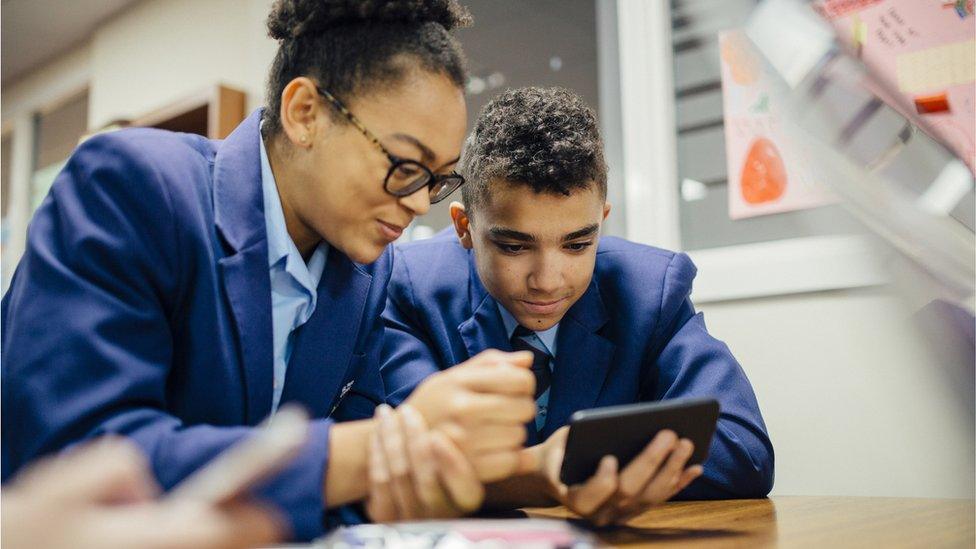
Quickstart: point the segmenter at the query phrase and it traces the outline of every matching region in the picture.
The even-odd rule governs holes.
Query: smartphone
[[[167,499],[190,499],[218,505],[228,502],[240,496],[256,484],[286,466],[296,455],[306,440],[308,431],[308,416],[304,410],[296,406],[285,406],[260,425],[254,434],[232,446],[181,482],[168,493]]]
[[[677,399],[665,401],[590,409],[576,412],[570,417],[570,428],[560,475],[561,481],[567,485],[579,484],[586,481],[595,473],[602,458],[607,455],[615,455],[621,470],[643,450],[660,430],[670,429],[680,437],[690,439],[694,445],[694,451],[686,465],[701,464],[707,457],[711,439],[715,431],[719,414],[719,403],[713,399]]]

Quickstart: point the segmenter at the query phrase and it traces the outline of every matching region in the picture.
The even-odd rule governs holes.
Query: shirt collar
[[[534,332],[551,356],[556,357],[556,345],[559,323],[546,330]],[[496,301],[497,308],[502,318],[509,340],[510,340],[515,330],[519,324],[512,314]]]
[[[274,267],[284,261],[284,269],[314,296],[317,286],[325,267],[329,247],[326,241],[320,242],[306,265],[292,239],[288,234],[281,203],[273,173],[271,168],[263,138],[260,138],[260,147],[262,186],[268,249],[268,266]]]
[[[294,245],[287,233],[286,225],[283,214],[283,210],[277,190],[276,182],[271,168],[263,138],[260,141],[260,151],[262,186],[268,249],[269,267],[275,264],[289,255],[290,249],[289,244]]]

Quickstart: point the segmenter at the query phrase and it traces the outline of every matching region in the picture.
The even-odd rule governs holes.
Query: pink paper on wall
[[[781,103],[786,91],[772,68],[742,31],[735,30],[719,33],[727,166],[729,217],[735,219],[784,212],[827,204],[835,200],[824,187],[811,180],[802,148],[792,142],[780,126]]]
[[[976,91],[976,19],[973,15],[973,0],[884,0],[860,5],[857,9],[838,9],[852,7],[847,0],[819,0],[813,5],[835,28],[841,41],[851,48],[889,92],[883,98],[904,114],[918,120],[921,128],[943,142],[976,173],[976,110],[973,105]]]

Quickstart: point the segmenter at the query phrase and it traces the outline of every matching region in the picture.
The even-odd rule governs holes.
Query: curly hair
[[[271,67],[267,87],[267,105],[263,118],[265,131],[273,134],[280,131],[281,92],[290,81],[301,76],[307,76],[344,102],[368,89],[374,90],[397,85],[413,68],[420,67],[430,72],[443,74],[459,87],[463,87],[467,77],[464,55],[458,42],[450,31],[472,24],[469,12],[455,0],[276,0],[267,19],[268,35],[280,43]]]
[[[607,168],[595,113],[578,94],[563,88],[526,87],[506,91],[489,102],[480,113],[472,132],[466,141],[459,169],[467,181],[462,188],[462,197],[469,216],[489,199],[490,185],[495,181],[528,186],[536,193],[571,195],[574,191],[596,185],[603,198],[607,195]]]

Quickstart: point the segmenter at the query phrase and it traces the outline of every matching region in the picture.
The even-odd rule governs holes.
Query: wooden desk
[[[831,549],[846,547],[882,548],[889,547],[918,547],[922,548],[949,547],[974,548],[974,524],[976,509],[973,500],[837,497],[776,497],[768,500],[739,500],[704,502],[672,502],[636,517],[628,525],[595,532],[601,541],[612,546],[723,547],[824,547]],[[572,518],[571,514],[563,508],[525,510],[531,517]]]

